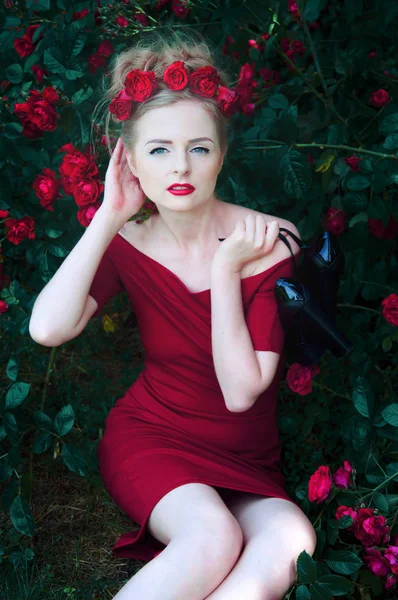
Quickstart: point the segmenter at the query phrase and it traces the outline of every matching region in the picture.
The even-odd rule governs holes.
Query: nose
[[[191,172],[190,171],[190,165],[188,155],[183,151],[176,153],[176,155],[174,167],[174,172],[183,174]]]

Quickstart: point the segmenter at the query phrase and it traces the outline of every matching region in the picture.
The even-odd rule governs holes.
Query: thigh
[[[264,535],[269,538],[274,534],[279,538],[283,537],[288,541],[294,538],[300,543],[308,540],[309,545],[316,541],[316,534],[311,522],[302,510],[294,503],[285,499],[263,496],[251,493],[240,492],[225,498],[225,503],[240,525],[243,535],[244,545],[255,536]]]
[[[243,537],[239,524],[215,489],[209,485],[198,483],[188,483],[175,488],[162,497],[153,509],[148,520],[148,529],[155,538],[167,545],[173,537],[192,533],[208,535],[215,534],[218,540],[222,538],[230,543],[236,543],[242,545]]]

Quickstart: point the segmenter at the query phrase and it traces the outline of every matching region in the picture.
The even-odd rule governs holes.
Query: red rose
[[[0,313],[5,313],[7,311],[9,306],[5,301],[1,300],[0,301]]]
[[[33,217],[27,216],[20,219],[10,218],[5,220],[5,225],[9,230],[6,235],[8,240],[12,243],[16,245],[22,242],[26,238],[31,240],[35,239],[36,235],[34,231],[34,222]]]
[[[398,295],[393,293],[392,293],[383,300],[381,304],[383,308],[382,310],[382,314],[386,321],[394,326],[398,326]]]
[[[51,104],[45,100],[36,100],[38,101],[29,102],[29,120],[34,124],[41,130],[48,131],[54,131],[57,127],[57,121],[60,117],[59,116]]]
[[[341,234],[344,230],[344,212],[342,209],[338,209],[333,207],[331,207],[328,211],[326,215],[325,229],[335,235]]]
[[[182,90],[187,86],[189,79],[188,73],[184,66],[184,61],[175,61],[165,69],[163,77],[163,81],[167,84],[170,89],[175,90]]]
[[[289,368],[286,376],[286,380],[290,389],[295,392],[301,395],[306,395],[312,391],[312,377],[319,373],[320,369],[318,365],[304,366],[299,363],[293,363]]]
[[[394,239],[398,233],[398,223],[391,214],[388,222],[386,226],[383,225],[382,219],[368,219],[368,224],[370,232],[376,237],[386,239]]]
[[[58,194],[59,190],[59,181],[56,180],[56,173],[48,168],[43,168],[43,174],[37,176],[32,186],[36,194],[40,200],[40,205],[53,211],[52,205]]]
[[[384,557],[388,560],[391,570],[394,575],[398,575],[398,546],[390,545],[385,549],[384,553]]]
[[[351,171],[360,172],[359,166],[358,166],[360,161],[363,160],[359,157],[356,157],[352,156],[348,158],[344,158],[344,160],[349,167],[353,170]]]
[[[210,98],[216,95],[221,79],[214,67],[210,66],[203,67],[200,67],[190,74],[189,79],[189,87],[192,92],[199,95]]]
[[[352,473],[353,469],[349,461],[344,461],[344,466],[339,468],[334,474],[333,477],[334,484],[338,487],[347,489],[352,483]]]
[[[308,498],[310,502],[315,502],[320,503],[328,497],[330,492],[332,488],[332,480],[330,472],[329,466],[320,466],[313,474],[309,479],[308,488]]]
[[[191,11],[192,10],[188,8],[186,0],[171,0],[171,7],[175,15],[179,18],[185,18]]]
[[[31,67],[31,70],[33,73],[37,82],[37,83],[41,84],[45,75],[46,77],[48,73],[45,69],[43,69],[38,65],[36,64]]]
[[[280,74],[279,72],[263,67],[265,68],[261,68],[257,71],[267,85],[264,86],[267,88],[271,86],[269,85],[277,85],[280,81]]]
[[[390,97],[387,91],[383,89],[379,89],[372,94],[368,101],[368,104],[372,105],[378,108],[380,108],[389,102],[390,98]]]
[[[118,15],[118,16],[116,19],[116,24],[122,27],[127,27],[128,25],[128,21],[124,16],[120,15]]]
[[[74,178],[88,178],[97,176],[99,173],[98,168],[92,156],[84,154],[78,150],[76,150],[73,146],[67,145],[62,148],[62,150],[66,150],[67,154],[63,158],[62,162],[59,168],[59,171],[62,176]]]
[[[143,71],[137,68],[130,71],[125,78],[125,85],[126,93],[133,101],[141,102],[149,98],[158,85],[155,78],[155,73],[152,71]]]
[[[46,86],[42,92],[42,98],[51,104],[55,104],[59,102],[59,96],[56,90],[50,86]]]
[[[131,115],[132,110],[133,102],[132,98],[128,95],[126,93],[124,89],[120,90],[112,101],[109,106],[109,111],[116,116],[116,118],[123,121],[128,119]]]
[[[100,43],[96,53],[98,55],[107,57],[113,54],[114,50],[114,49],[110,41],[106,40],[105,40]]]
[[[338,520],[345,516],[349,516],[352,517],[353,521],[351,525],[346,529],[351,532],[354,528],[355,521],[357,517],[357,512],[353,509],[344,505],[340,505],[342,506],[339,506],[334,517]]]
[[[82,207],[87,205],[92,204],[97,200],[99,195],[104,189],[104,184],[100,180],[96,179],[88,179],[81,179],[80,181],[72,183],[72,188],[75,201],[77,205]]]
[[[368,548],[363,556],[363,560],[365,567],[377,576],[386,576],[389,572],[389,565],[388,561],[384,558],[379,550],[372,549]]]
[[[82,207],[77,213],[77,218],[80,224],[85,227],[88,227],[92,220],[95,214],[101,205],[98,201],[97,203],[87,206]]]
[[[374,515],[374,508],[360,508],[358,511],[354,529],[354,536],[366,547],[378,545],[383,545],[389,541],[389,527],[386,523],[385,517],[381,515]]]
[[[386,591],[390,591],[394,589],[395,589],[396,583],[396,577],[393,575],[391,574],[386,577],[385,582],[384,588]]]
[[[6,210],[0,210],[0,219],[3,219],[9,216],[9,212]]]
[[[239,107],[240,99],[238,93],[224,86],[220,86],[217,94],[216,99],[221,111],[228,117],[235,113]]]
[[[106,66],[107,62],[106,57],[102,56],[97,53],[97,54],[90,55],[88,59],[88,68],[91,73],[95,73],[99,68],[104,67]]]
[[[35,47],[30,40],[25,37],[21,37],[23,38],[18,38],[14,39],[14,47],[19,56],[23,58],[28,56],[32,54],[34,50]]]

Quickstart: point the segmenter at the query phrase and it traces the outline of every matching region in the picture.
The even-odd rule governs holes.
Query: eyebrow
[[[213,143],[215,143],[210,138],[206,137],[199,137],[201,138],[197,138],[190,140],[188,140],[189,143],[193,143],[205,141],[209,141]],[[170,144],[174,143],[170,140],[160,139],[154,139],[149,141],[144,145],[155,142],[156,143],[165,143]]]

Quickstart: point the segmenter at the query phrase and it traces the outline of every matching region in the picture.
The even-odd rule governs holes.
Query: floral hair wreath
[[[182,90],[188,87],[192,93],[208,98],[215,98],[220,109],[224,116],[229,117],[239,109],[239,94],[235,91],[224,86],[220,85],[221,78],[214,67],[210,65],[198,68],[189,74],[182,61],[175,61],[166,68],[163,75],[163,82],[172,90]],[[159,87],[154,71],[141,70],[137,68],[130,71],[127,75],[124,82],[125,88],[119,91],[109,106],[109,111],[118,119],[122,121],[127,120],[131,115],[134,102],[145,102]]]

